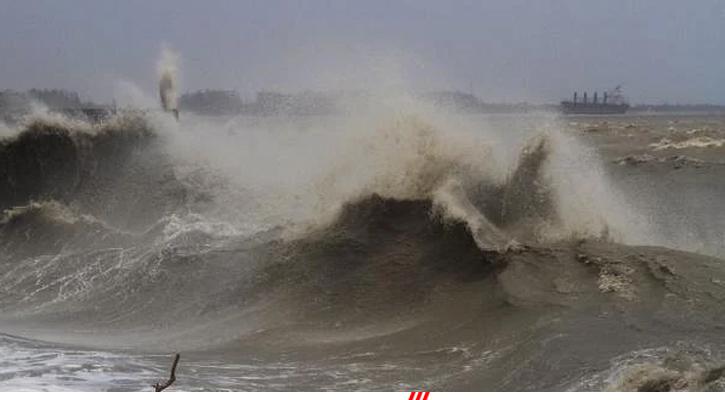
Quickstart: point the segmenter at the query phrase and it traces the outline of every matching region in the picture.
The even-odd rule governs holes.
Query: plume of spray
[[[178,110],[177,100],[178,88],[178,72],[179,54],[164,46],[161,52],[157,65],[157,71],[159,79],[159,93],[161,105],[164,111],[175,112]]]
[[[341,97],[338,115],[312,118],[299,118],[277,115],[262,119],[235,118],[220,124],[190,115],[183,126],[171,125],[173,153],[194,172],[198,166],[226,183],[213,191],[219,200],[218,214],[214,204],[209,208],[226,221],[239,221],[240,228],[255,227],[318,225],[328,223],[343,205],[372,194],[388,198],[411,200],[431,199],[444,217],[465,220],[486,248],[505,246],[506,242],[488,219],[488,208],[495,209],[497,196],[507,196],[508,205],[515,193],[526,199],[541,183],[551,201],[552,215],[542,212],[540,229],[529,229],[524,233],[541,240],[556,240],[582,236],[604,236],[616,240],[640,242],[649,235],[644,223],[632,223],[640,220],[611,186],[598,160],[587,146],[565,135],[555,116],[545,115],[501,121],[449,112],[412,94],[397,63],[389,62],[376,69],[362,64],[359,76],[374,75],[381,87],[371,85],[358,96]],[[521,191],[501,194],[487,188],[508,187],[511,173],[518,167],[523,144],[532,135],[545,134],[547,146],[538,152],[547,156],[536,169],[542,173],[513,184],[521,186]],[[175,99],[165,99],[165,88],[175,89],[176,54],[164,49],[159,65],[161,99],[165,109],[172,112]],[[356,79],[336,79],[339,75],[333,71],[324,75],[333,81],[331,87]],[[535,201],[517,201],[522,209],[539,207]],[[499,224],[515,236],[519,231],[518,226]],[[354,75],[355,68],[343,68],[345,77]]]

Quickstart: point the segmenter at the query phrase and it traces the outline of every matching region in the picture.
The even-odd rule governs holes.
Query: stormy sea
[[[623,390],[725,390],[725,162],[725,117],[702,115],[633,115],[609,117],[567,117],[545,114],[482,115],[454,113],[403,99],[327,115],[205,117],[182,113],[178,121],[169,113],[128,109],[97,123],[41,111],[0,129],[0,390],[152,390],[150,385],[167,377],[173,354],[181,353],[176,382],[169,390],[313,391],[335,390],[578,391]]]

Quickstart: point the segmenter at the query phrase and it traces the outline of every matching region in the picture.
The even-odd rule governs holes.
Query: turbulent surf
[[[655,220],[610,175],[590,145],[565,132],[555,117],[524,117],[526,127],[512,120],[490,122],[441,113],[433,117],[422,108],[406,112],[371,112],[362,116],[239,118],[221,122],[188,115],[179,122],[168,115],[126,111],[96,125],[52,115],[34,116],[0,140],[0,209],[0,388],[144,389],[164,371],[171,351],[184,354],[177,384],[180,389],[299,390],[722,390],[725,386],[722,303],[725,299],[725,262],[718,258],[718,240],[703,255],[683,250],[698,250],[661,233]]]

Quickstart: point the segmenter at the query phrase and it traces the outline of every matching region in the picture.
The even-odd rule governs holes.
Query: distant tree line
[[[84,105],[80,98],[79,94],[76,92],[64,90],[52,89],[31,89],[28,93],[31,99],[45,104],[48,108],[55,109],[75,109],[82,108]]]
[[[179,100],[179,107],[181,111],[188,111],[205,115],[246,114],[277,114],[277,113],[302,115],[307,114],[324,114],[336,112],[335,106],[338,95],[326,93],[307,91],[295,94],[290,94],[266,91],[258,92],[254,101],[244,102],[236,91],[228,90],[211,90],[207,89],[183,94]]]
[[[204,115],[221,115],[252,114],[256,115],[277,114],[307,115],[330,114],[339,111],[340,105],[349,100],[372,100],[365,93],[359,92],[350,93],[305,91],[293,94],[269,91],[259,91],[253,101],[245,102],[236,91],[207,89],[183,94],[179,100],[179,110]],[[25,92],[6,90],[0,91],[0,116],[21,115],[30,111],[33,101],[46,105],[49,109],[73,113],[73,110],[90,109],[112,109],[109,107],[82,101],[78,93],[73,91],[54,89],[32,89]],[[484,102],[473,94],[457,91],[438,91],[418,94],[418,98],[441,108],[463,113],[517,113],[539,111],[557,111],[559,106],[554,104],[506,103],[492,103]],[[701,104],[684,105],[678,104],[660,104],[658,105],[633,105],[629,111],[636,112],[725,112],[725,105]]]
[[[0,91],[0,120],[6,123],[13,123],[18,121],[25,115],[31,112],[33,104],[40,104],[55,112],[59,112],[67,115],[84,118],[94,121],[102,119],[115,112],[116,108],[83,101],[78,93],[73,91],[54,89],[32,89],[24,92],[5,90]]]
[[[232,90],[211,90],[208,89],[184,94],[179,98],[179,107],[181,111],[189,111],[200,114],[211,115],[236,114],[242,112],[244,104],[241,98],[237,92]]]
[[[471,113],[517,113],[539,111],[551,111],[557,108],[553,105],[538,105],[525,102],[511,103],[491,103],[483,101],[473,94],[457,91],[437,91],[435,92],[428,92],[418,96],[422,99],[438,107],[458,112]]]
[[[7,110],[24,110],[29,108],[32,102],[40,103],[51,109],[57,110],[70,109],[78,109],[86,107],[93,107],[92,103],[84,103],[77,92],[65,90],[53,89],[32,89],[25,92],[21,92],[9,90],[0,91],[0,109]]]
[[[22,112],[28,110],[30,106],[30,99],[26,93],[7,90],[3,90],[5,91],[0,91],[0,110],[4,113]]]
[[[189,93],[182,95],[179,100],[180,110],[206,115],[243,114],[282,114],[305,115],[330,114],[339,111],[339,105],[350,99],[370,99],[363,93],[346,93],[305,91],[293,94],[267,91],[258,92],[253,102],[244,102],[236,91],[224,90],[211,90],[207,89]],[[486,103],[471,94],[454,91],[440,91],[422,94],[418,97],[439,107],[449,109],[453,111],[475,113],[503,113],[524,112],[553,108],[548,105],[539,106],[526,103]]]

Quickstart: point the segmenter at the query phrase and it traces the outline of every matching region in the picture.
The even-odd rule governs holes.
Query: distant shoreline
[[[244,101],[235,90],[202,90],[183,94],[179,99],[179,109],[181,113],[189,113],[208,116],[222,116],[245,115],[257,116],[274,115],[333,115],[346,112],[345,104],[354,104],[359,101],[374,101],[371,95],[360,92],[342,92],[338,93],[305,91],[297,93],[258,92],[255,99],[251,101]],[[0,92],[0,119],[7,119],[30,113],[32,102],[45,104],[50,111],[74,116],[85,115],[92,119],[101,119],[116,113],[116,106],[81,100],[76,92],[61,90],[33,90],[22,92],[6,90]],[[522,114],[546,112],[557,113],[561,110],[559,103],[548,103],[540,104],[525,102],[509,103],[487,102],[472,94],[456,91],[425,92],[417,95],[420,100],[446,111],[468,114]],[[709,104],[640,104],[632,105],[625,115],[660,115],[664,114],[687,115],[710,115],[725,114],[725,105]]]

